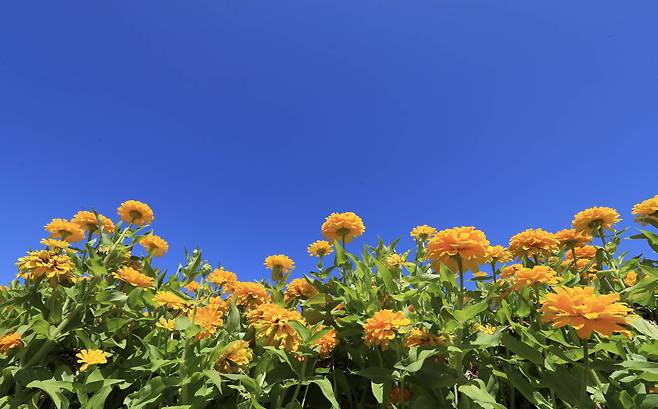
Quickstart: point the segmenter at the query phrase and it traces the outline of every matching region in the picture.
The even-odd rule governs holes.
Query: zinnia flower
[[[7,353],[11,350],[21,345],[22,341],[21,335],[17,332],[11,332],[3,335],[0,339],[0,353]]]
[[[352,212],[346,212],[342,213],[333,213],[327,217],[321,228],[323,236],[332,241],[344,240],[345,243],[349,243],[356,237],[360,236],[364,233],[365,229],[363,221],[359,216]]]
[[[579,212],[573,217],[572,226],[578,231],[579,231],[591,234],[597,234],[603,230],[613,230],[612,225],[618,223],[620,220],[618,212],[614,209],[609,207],[593,207]]]
[[[331,355],[337,344],[337,336],[336,329],[332,328],[327,332],[323,336],[313,343],[313,346],[320,346],[319,356],[321,359],[325,359]],[[327,327],[323,325],[318,326],[318,331],[320,331]]]
[[[631,270],[632,271],[628,271],[624,279],[624,281],[625,285],[630,287],[631,286],[635,285],[635,284],[637,280],[637,274],[636,272]]]
[[[532,268],[522,268],[516,271],[513,277],[514,281],[513,288],[518,290],[528,286],[531,287],[538,284],[544,284],[553,285],[558,283],[556,272],[548,267],[539,265]]]
[[[158,291],[153,298],[154,303],[159,307],[164,306],[176,310],[186,310],[188,306],[188,302],[184,299],[170,291]]]
[[[632,210],[632,214],[636,215],[635,220],[644,225],[649,221],[658,222],[658,194],[656,196],[641,202],[633,206]]]
[[[68,255],[47,250],[31,251],[25,256],[19,259],[17,263],[19,272],[18,276],[27,279],[37,280],[43,277],[47,278],[51,286],[54,287],[60,282],[67,282],[72,281],[75,273],[75,265]]]
[[[479,323],[475,323],[473,326],[473,331],[478,332],[482,332],[491,335],[495,334],[496,330],[496,327],[486,323],[483,325]]]
[[[410,236],[414,238],[415,240],[424,242],[436,234],[437,230],[431,226],[425,225],[421,225],[413,228],[410,233]]]
[[[501,271],[501,279],[505,280],[506,279],[512,278],[517,271],[525,267],[522,266],[524,265],[518,264],[513,264],[503,268]]]
[[[228,344],[222,351],[219,356],[215,366],[217,370],[222,373],[235,373],[245,368],[253,359],[253,352],[247,341],[241,340],[237,340]]]
[[[500,245],[490,246],[487,248],[485,258],[487,262],[507,263],[512,260],[512,253],[504,247]]]
[[[329,254],[333,252],[333,248],[332,244],[324,240],[318,240],[308,245],[307,251],[310,256],[321,257]]]
[[[70,243],[66,241],[54,239],[41,239],[40,243],[52,250],[65,249],[69,247],[70,247]]]
[[[86,370],[89,367],[93,365],[103,364],[107,363],[107,358],[106,353],[101,350],[97,349],[83,349],[75,356],[79,358],[76,362],[83,364],[80,368],[81,372]]]
[[[367,319],[363,326],[364,330],[364,336],[365,344],[370,347],[375,346],[379,346],[386,351],[391,340],[395,339],[396,335],[401,331],[402,327],[411,325],[411,321],[404,317],[403,312],[395,312],[388,309],[377,311],[371,318]]]
[[[582,271],[596,257],[596,247],[587,245],[588,246],[579,247],[565,253],[566,261],[562,262],[562,265],[565,269],[571,266],[575,266],[575,271],[583,273],[586,279],[592,279],[595,275],[597,271],[595,265],[592,264],[586,272]],[[573,255],[574,251],[576,255],[576,261],[574,265],[573,261]]]
[[[463,269],[466,270],[478,271],[479,265],[484,261],[489,242],[483,232],[472,227],[456,227],[440,231],[430,239],[427,245],[427,253],[433,264],[443,263],[454,272],[458,271],[457,256],[461,259]]]
[[[402,256],[396,253],[392,253],[385,258],[385,264],[386,264],[388,268],[397,269],[401,268],[402,265],[405,261],[406,256]]]
[[[318,290],[307,280],[304,278],[298,278],[291,281],[288,285],[285,292],[284,296],[284,300],[286,303],[292,299],[303,298],[307,299],[312,297],[318,294]]]
[[[196,292],[200,287],[200,286],[199,282],[195,281],[191,281],[182,287],[191,292]]]
[[[435,348],[439,346],[445,346],[447,343],[447,338],[442,335],[435,335],[431,333],[425,328],[413,328],[405,338],[405,347],[410,348],[424,346]]]
[[[171,319],[168,319],[164,317],[160,317],[160,318],[156,324],[156,327],[169,331],[174,331],[175,329],[175,320]]]
[[[139,244],[143,246],[148,252],[156,257],[162,257],[168,250],[168,243],[160,237],[156,235],[147,235],[139,240]]]
[[[510,240],[509,245],[509,249],[514,256],[518,258],[527,257],[547,257],[553,252],[559,249],[559,242],[555,235],[540,228],[536,229],[528,229],[513,236]]]
[[[262,304],[247,314],[249,326],[254,329],[256,340],[264,345],[282,349],[289,352],[296,352],[301,344],[301,340],[298,333],[293,327],[288,324],[290,320],[297,321],[305,325],[306,323],[299,312],[295,310],[289,310],[275,304]]]
[[[255,308],[269,300],[269,296],[265,287],[259,283],[251,282],[238,282],[234,284],[233,292],[233,296],[237,306],[242,306],[249,310]]]
[[[219,287],[223,287],[224,291],[230,292],[233,291],[233,287],[237,282],[237,277],[235,273],[225,270],[221,268],[217,268],[208,276],[207,280],[212,283]]]
[[[144,288],[154,288],[154,278],[146,275],[129,266],[123,266],[113,273],[114,277],[131,285],[135,287]]]
[[[84,230],[92,232],[98,231],[98,221],[96,216],[93,212],[87,211],[78,211],[73,217],[71,221],[79,226]],[[103,230],[108,233],[112,233],[115,228],[114,223],[108,218],[98,213],[98,218],[101,222],[103,226]]]
[[[152,209],[147,204],[134,200],[129,200],[122,203],[117,210],[119,217],[127,223],[131,223],[140,226],[152,223],[154,216]]]
[[[209,303],[208,305],[188,310],[188,318],[192,320],[196,324],[202,327],[204,330],[197,334],[196,338],[199,339],[205,338],[216,333],[219,326],[223,324],[223,311],[215,304]]]
[[[588,244],[592,241],[592,236],[585,232],[579,231],[575,229],[564,229],[555,233],[555,237],[559,242],[561,246],[565,246],[567,249],[574,247],[580,247],[584,246]]]
[[[76,224],[65,219],[57,218],[52,220],[52,221],[44,227],[46,231],[50,232],[50,238],[60,238],[68,242],[77,242],[84,239],[84,231]]]
[[[551,322],[554,328],[559,328],[569,325],[575,329],[579,337],[583,339],[589,339],[594,331],[603,336],[611,336],[615,331],[630,337],[632,333],[622,326],[627,324],[626,317],[630,309],[625,305],[619,302],[619,293],[613,293],[602,295],[595,294],[593,287],[560,287],[553,290],[556,292],[547,294],[546,298],[540,310],[544,316],[540,319],[544,322]]]
[[[272,271],[272,277],[276,282],[287,276],[294,268],[294,261],[289,257],[285,255],[282,254],[278,255],[272,255],[265,258],[264,265]]]

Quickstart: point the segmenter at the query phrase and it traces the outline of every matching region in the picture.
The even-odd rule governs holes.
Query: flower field
[[[656,323],[658,262],[658,195],[633,206],[634,222],[628,230],[619,229],[620,214],[610,207],[594,207],[578,212],[566,228],[554,233],[534,227],[514,235],[505,246],[488,242],[485,233],[472,226],[439,230],[423,224],[410,230],[416,246],[401,249],[397,241],[356,247],[352,240],[365,232],[363,219],[351,212],[329,214],[307,250],[318,266],[300,278],[290,279],[295,262],[284,254],[268,256],[263,264],[272,274],[259,282],[242,281],[230,266],[209,265],[199,249],[188,254],[176,272],[164,273],[156,261],[168,251],[167,241],[153,233],[154,212],[147,204],[132,200],[120,204],[115,220],[93,211],[80,211],[70,219],[52,219],[40,243],[17,260],[17,278],[0,290],[0,408],[437,408],[658,408],[658,327]],[[647,248],[641,255],[625,254],[617,249],[627,239],[642,240]]]

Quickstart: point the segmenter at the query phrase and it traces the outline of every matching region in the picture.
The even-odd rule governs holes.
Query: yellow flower
[[[370,347],[375,346],[380,346],[383,350],[387,350],[390,342],[396,337],[397,333],[401,332],[402,327],[408,326],[412,323],[409,319],[405,318],[403,312],[395,312],[388,309],[377,311],[371,318],[367,319],[363,326],[364,330],[364,336],[365,344]]]
[[[237,282],[237,277],[235,273],[225,270],[221,268],[217,268],[208,276],[207,280],[212,283],[219,287],[223,287],[225,291],[229,292],[233,291],[233,287]]]
[[[519,264],[513,264],[511,265],[503,268],[501,272],[501,279],[505,279],[512,278],[516,272],[522,268],[523,268],[523,265]]]
[[[600,230],[613,230],[612,225],[618,223],[620,220],[618,212],[614,209],[609,207],[593,207],[579,212],[573,217],[572,226],[578,231],[596,235]]]
[[[435,335],[431,333],[425,328],[413,328],[405,338],[405,346],[408,348],[423,346],[434,348],[440,346],[445,346],[447,343],[447,338],[442,335]]]
[[[567,251],[565,254],[566,261],[562,262],[563,268],[573,267],[573,254],[575,251],[576,257],[575,270],[582,273],[586,279],[590,280],[594,278],[596,273],[596,267],[593,263],[586,272],[583,271],[596,255],[596,248],[593,246],[586,245],[588,246],[578,247],[571,251]]]
[[[21,345],[22,343],[22,339],[20,334],[16,332],[11,332],[3,335],[0,339],[0,352],[6,354],[11,350]]]
[[[285,255],[282,254],[278,255],[272,255],[265,258],[264,265],[272,271],[272,278],[276,281],[280,280],[288,275],[294,268],[294,261],[289,257]]]
[[[433,237],[429,241],[427,245],[427,253],[436,269],[438,269],[437,263],[443,263],[454,272],[458,271],[457,257],[461,258],[462,266],[465,270],[469,269],[473,271],[477,271],[480,264],[484,261],[489,242],[483,232],[472,227],[456,227],[440,231]]]
[[[154,278],[146,275],[129,266],[123,266],[113,273],[114,277],[131,285],[135,287],[144,288],[154,288]]]
[[[188,302],[179,296],[169,291],[158,291],[153,298],[153,300],[158,307],[165,306],[172,309],[179,310],[186,310],[188,307]]]
[[[427,240],[436,234],[437,230],[433,227],[426,225],[420,225],[413,228],[410,233],[411,237],[418,241],[425,241]]]
[[[626,317],[630,309],[625,305],[619,302],[619,293],[613,293],[602,295],[595,294],[593,287],[560,287],[555,289],[553,293],[548,294],[541,308],[543,322],[551,322],[554,328],[559,328],[569,325],[575,329],[579,337],[583,339],[590,338],[593,330],[602,336],[611,336],[615,331],[630,337],[632,333],[622,326],[627,324]]]
[[[304,278],[299,278],[291,281],[288,285],[285,292],[284,299],[286,303],[293,299],[300,298],[304,298],[308,299],[318,294],[318,290],[307,280]]]
[[[633,206],[632,210],[632,214],[636,215],[635,220],[644,225],[649,221],[658,222],[658,194],[656,196],[641,202]]]
[[[585,232],[579,231],[575,229],[564,229],[555,233],[555,237],[559,242],[561,246],[564,246],[568,249],[572,247],[580,247],[584,246],[588,244],[592,241],[592,236]]]
[[[117,210],[119,216],[123,221],[141,226],[152,223],[154,216],[152,209],[147,204],[134,200],[129,200],[122,203]]]
[[[241,340],[237,340],[228,344],[222,351],[219,356],[215,366],[217,370],[222,373],[235,373],[245,368],[253,359],[253,352],[247,341]]]
[[[66,241],[53,239],[41,239],[40,243],[49,248],[52,250],[65,249],[69,247],[70,243]]]
[[[77,242],[84,239],[84,231],[76,224],[65,219],[57,218],[52,220],[52,221],[44,227],[46,231],[50,232],[50,238],[60,238],[68,242]]]
[[[164,317],[161,317],[156,324],[156,327],[169,331],[174,331],[175,329],[175,320],[171,319],[168,319]]]
[[[94,232],[98,230],[98,221],[95,214],[89,211],[78,211],[73,217],[71,221],[77,225],[84,230]],[[103,230],[108,233],[112,233],[115,228],[114,223],[108,218],[104,216],[99,214],[98,216],[103,226]]]
[[[322,240],[318,240],[308,245],[307,251],[310,256],[322,257],[329,254],[333,252],[332,244],[326,241]]]
[[[473,275],[476,278],[483,278],[488,276],[488,273],[481,271],[480,271],[473,273]]]
[[[336,329],[332,328],[320,338],[314,342],[312,346],[320,346],[319,356],[321,359],[325,359],[330,356],[333,351],[338,343],[337,338],[337,334]],[[321,331],[327,327],[321,324],[316,331]]]
[[[636,272],[631,270],[632,271],[628,271],[624,279],[624,281],[625,285],[630,287],[631,286],[635,285],[635,284],[637,280],[637,274]]]
[[[512,260],[512,253],[504,247],[500,245],[490,246],[487,248],[485,258],[487,262],[507,263]]]
[[[19,272],[18,276],[22,278],[36,280],[45,277],[49,280],[51,286],[54,287],[60,282],[67,282],[72,281],[75,273],[74,271],[75,265],[68,255],[46,250],[31,251],[25,256],[19,259],[17,263]]]
[[[400,256],[400,255],[396,253],[392,253],[385,258],[385,264],[386,264],[388,268],[397,269],[401,268],[402,265],[405,261],[406,257],[404,256]]]
[[[216,333],[217,327],[223,324],[223,311],[219,308],[217,304],[209,303],[208,305],[188,310],[188,317],[204,329],[195,337],[199,339],[205,338]]]
[[[344,240],[345,243],[349,243],[356,237],[360,236],[364,233],[365,229],[363,221],[359,216],[352,212],[346,212],[342,213],[333,213],[328,216],[322,226],[321,230],[324,237],[333,242],[333,241]]]
[[[72,282],[76,284],[85,282],[91,280],[91,277],[87,275],[83,275],[85,276],[74,277],[72,280]]]
[[[559,250],[559,242],[555,235],[540,228],[536,229],[528,229],[513,236],[510,240],[509,245],[509,249],[514,256],[519,259],[525,256],[530,257],[548,257],[553,252]]]
[[[256,340],[264,345],[282,349],[289,352],[296,352],[301,344],[301,340],[297,332],[293,327],[288,324],[290,320],[297,321],[306,326],[306,323],[299,312],[295,310],[289,310],[275,304],[268,304],[260,304],[257,308],[247,314],[249,326],[254,329]]]
[[[234,286],[233,291],[233,295],[236,305],[244,307],[249,310],[254,308],[268,301],[269,297],[267,290],[264,286],[258,283],[250,282],[237,282]]]
[[[160,237],[156,235],[147,235],[140,239],[139,244],[143,246],[148,252],[156,257],[162,257],[168,250],[168,243]]]
[[[106,353],[101,350],[95,349],[83,349],[75,356],[79,358],[77,362],[84,364],[80,367],[80,371],[84,371],[90,366],[99,364],[103,364],[107,363],[107,358]]]
[[[196,292],[200,287],[200,283],[196,281],[192,281],[188,283],[182,288],[184,288],[191,292]]]
[[[548,267],[540,265],[531,268],[522,268],[516,271],[513,277],[514,281],[513,288],[518,290],[528,286],[533,286],[539,284],[544,284],[553,285],[558,283],[556,272]]]
[[[475,323],[473,326],[473,331],[478,332],[483,332],[489,335],[493,335],[496,331],[496,327],[491,325],[487,323],[483,325],[479,323]]]

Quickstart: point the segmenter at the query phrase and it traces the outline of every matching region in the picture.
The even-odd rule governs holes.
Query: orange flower
[[[579,231],[591,234],[597,234],[601,230],[613,230],[612,225],[618,223],[620,220],[618,212],[614,209],[609,207],[593,207],[577,213],[573,218],[572,225],[577,231]]]
[[[435,335],[431,333],[425,328],[413,328],[405,338],[405,346],[408,348],[423,346],[434,348],[440,346],[445,346],[447,343],[447,338],[442,335]]]
[[[158,291],[153,298],[153,300],[158,307],[165,306],[172,309],[177,310],[186,310],[188,307],[188,302],[184,299],[170,291]]]
[[[295,310],[289,310],[275,304],[268,304],[262,304],[247,314],[249,326],[254,329],[256,340],[266,346],[272,346],[290,352],[296,352],[301,344],[300,337],[296,330],[288,322],[293,320],[305,325],[306,323],[299,312]]]
[[[500,245],[494,246],[488,246],[485,257],[486,261],[489,262],[506,263],[512,260],[512,253],[504,247]]]
[[[430,226],[426,225],[421,225],[413,228],[410,233],[411,237],[418,241],[425,241],[435,235],[437,231],[436,229]]]
[[[45,226],[45,230],[51,233],[49,238],[60,238],[65,241],[70,242],[77,242],[84,239],[84,231],[76,224],[65,219],[57,218],[51,221],[50,223]]]
[[[364,233],[365,229],[363,221],[359,216],[352,212],[346,212],[342,213],[333,213],[327,217],[325,222],[323,224],[321,230],[324,237],[331,241],[344,240],[345,243],[349,243],[356,237],[360,236]]]
[[[191,292],[196,292],[200,287],[200,286],[199,282],[195,281],[191,281],[182,287]]]
[[[658,194],[656,196],[641,202],[633,206],[632,210],[632,214],[636,215],[635,220],[644,225],[651,221],[655,223],[658,222]]]
[[[497,330],[495,326],[493,326],[490,324],[486,323],[483,325],[479,323],[475,323],[473,326],[473,331],[478,332],[482,332],[486,334],[491,335],[495,334],[496,330]]]
[[[517,290],[529,286],[533,286],[537,284],[544,284],[553,285],[558,283],[556,272],[548,267],[540,265],[531,268],[522,268],[516,271],[514,275],[514,281],[513,288]]]
[[[531,257],[547,257],[553,252],[558,250],[559,246],[559,242],[555,235],[540,228],[536,229],[528,229],[513,236],[510,240],[509,245],[509,249],[515,257],[520,258],[524,256]]]
[[[307,248],[307,251],[310,256],[321,257],[329,254],[333,252],[332,244],[326,241],[322,240],[317,240],[309,245]]]
[[[401,256],[397,253],[393,253],[385,257],[385,264],[390,268],[395,269],[399,269],[405,261],[406,256]]]
[[[336,329],[332,328],[319,339],[313,343],[313,346],[319,346],[320,348],[319,355],[322,360],[330,356],[337,344],[337,336]],[[318,326],[318,331],[320,331],[327,327],[323,325]]]
[[[143,246],[148,252],[156,257],[162,257],[168,250],[168,243],[160,237],[156,235],[147,235],[139,240],[139,244]]]
[[[581,247],[586,245],[592,241],[592,236],[584,232],[573,229],[564,229],[555,233],[555,237],[559,242],[561,246],[565,246],[566,248],[577,247]]]
[[[269,300],[269,296],[265,287],[259,283],[249,282],[238,282],[234,284],[233,295],[237,306],[245,307],[247,309],[253,309]]]
[[[73,262],[67,254],[61,254],[55,251],[43,250],[29,252],[26,256],[19,258],[17,264],[19,272],[18,276],[22,278],[36,280],[46,277],[49,281],[50,286],[54,288],[60,282],[69,282],[73,280],[75,273],[75,266]]]
[[[207,305],[189,309],[188,312],[188,318],[192,320],[196,324],[202,327],[203,331],[199,332],[196,336],[197,339],[202,339],[215,334],[219,326],[223,324],[223,311],[214,304],[210,303]]]
[[[120,280],[130,284],[135,287],[144,288],[154,288],[154,278],[146,275],[129,266],[125,266],[120,268],[112,275],[116,278]]]
[[[145,203],[134,200],[129,200],[122,203],[117,210],[119,217],[127,223],[131,223],[140,226],[152,223],[154,216],[152,209]]]
[[[70,247],[70,243],[66,241],[54,239],[41,239],[40,242],[42,244],[49,248],[51,250],[58,250],[67,249]]]
[[[630,287],[631,286],[635,285],[635,284],[637,280],[637,274],[636,272],[631,270],[632,271],[628,271],[624,279],[624,281],[625,285]]]
[[[22,343],[22,339],[20,334],[16,332],[11,332],[3,335],[0,339],[0,352],[6,354],[11,350],[21,345]]]
[[[391,340],[395,339],[397,333],[401,332],[402,327],[408,326],[412,323],[409,319],[405,318],[403,312],[395,312],[388,309],[377,311],[371,318],[367,319],[363,326],[364,330],[364,336],[365,344],[370,347],[375,346],[379,346],[386,351]]]
[[[436,269],[438,269],[437,263],[443,263],[454,272],[458,271],[457,257],[461,258],[462,267],[466,270],[478,271],[479,264],[484,262],[489,243],[484,233],[472,227],[456,227],[440,231],[433,237],[429,241],[427,245],[427,253]]]
[[[481,271],[477,271],[479,272],[474,272],[473,275],[474,278],[483,278],[488,276],[488,273]]]
[[[279,255],[273,255],[266,257],[265,261],[264,263],[266,267],[272,271],[272,276],[273,280],[278,281],[288,276],[288,275],[294,268],[294,261],[289,257],[280,253]]]
[[[92,232],[98,231],[98,221],[96,216],[93,212],[87,211],[78,211],[73,217],[71,221],[79,226],[84,230]],[[108,218],[98,213],[98,218],[101,222],[103,226],[103,230],[108,233],[112,233],[115,228],[114,223]]]
[[[525,267],[522,266],[524,265],[518,264],[513,264],[503,268],[501,272],[501,279],[505,279],[512,278],[517,271]]]
[[[236,274],[230,271],[225,270],[221,268],[216,269],[208,276],[207,280],[212,283],[219,287],[223,287],[224,291],[231,292],[234,286],[237,282],[237,278]]]
[[[573,258],[574,251],[576,255],[575,270],[584,274],[584,277],[589,280],[593,279],[597,271],[595,265],[592,264],[586,272],[582,272],[596,255],[596,248],[590,245],[576,248],[572,251],[567,251],[565,254],[566,261],[562,262],[563,268],[574,267]]]
[[[221,352],[215,365],[217,370],[222,373],[236,373],[245,368],[253,359],[253,352],[247,341],[241,340],[237,340],[228,344]]]
[[[307,299],[312,297],[318,294],[318,290],[307,280],[304,278],[299,278],[291,281],[288,285],[285,292],[284,299],[286,303],[292,299],[303,298]]]
[[[594,331],[603,336],[609,336],[616,332],[621,333],[630,338],[631,333],[623,326],[627,324],[626,317],[630,309],[625,305],[619,302],[619,293],[613,293],[602,295],[595,294],[593,287],[561,287],[555,289],[553,293],[548,294],[541,308],[543,322],[551,322],[554,328],[559,328],[569,325],[575,329],[579,337],[583,339],[589,339]]]

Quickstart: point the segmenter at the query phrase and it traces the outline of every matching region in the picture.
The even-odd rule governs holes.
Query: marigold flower
[[[413,328],[405,338],[405,347],[410,348],[424,346],[435,348],[435,347],[447,345],[448,340],[445,336],[441,335],[435,335],[431,333],[425,328]]]
[[[219,287],[223,287],[224,291],[230,292],[233,291],[233,287],[237,282],[237,275],[233,272],[218,268],[213,271],[207,278],[208,281],[214,284]]]
[[[129,200],[122,203],[117,210],[119,217],[127,223],[131,223],[140,226],[152,223],[154,216],[152,209],[145,203],[134,200]]]
[[[52,250],[65,249],[69,247],[70,247],[70,243],[66,241],[54,239],[41,239],[40,243]]]
[[[473,331],[476,332],[482,332],[491,335],[495,334],[496,330],[497,330],[495,326],[493,326],[490,324],[486,323],[483,325],[479,323],[475,323],[473,326]]]
[[[337,334],[335,329],[331,328],[330,330],[319,339],[313,343],[313,346],[320,346],[319,356],[321,359],[325,359],[331,355],[337,344]],[[318,327],[318,332],[326,328],[323,324]]]
[[[333,241],[344,240],[345,244],[351,242],[354,238],[362,235],[365,231],[365,226],[362,219],[359,216],[352,212],[345,212],[341,213],[333,213],[328,216],[322,225],[321,230],[324,237],[333,242]]]
[[[156,327],[169,331],[174,331],[175,329],[175,320],[171,319],[168,319],[164,317],[160,317],[160,318],[156,324],[155,323]]]
[[[11,350],[21,345],[22,341],[21,335],[17,332],[9,332],[0,337],[0,353],[7,353]]]
[[[65,282],[72,281],[75,273],[75,265],[68,255],[47,250],[31,251],[25,256],[19,259],[17,263],[19,272],[18,276],[22,278],[37,280],[43,277],[47,278],[51,286],[54,287],[60,282]]]
[[[156,235],[147,235],[139,240],[139,244],[143,246],[147,250],[149,254],[152,254],[156,257],[161,257],[167,252],[169,247],[167,242],[160,237]]]
[[[635,285],[635,284],[637,280],[637,274],[635,271],[631,270],[632,271],[628,271],[624,279],[624,281],[625,285],[630,287],[631,286]]]
[[[572,226],[578,231],[596,235],[600,230],[613,230],[612,225],[618,223],[620,220],[618,212],[614,209],[609,207],[592,207],[579,212],[573,217]]]
[[[298,298],[303,298],[307,299],[312,297],[318,294],[318,290],[307,280],[304,278],[298,278],[291,281],[288,285],[285,292],[284,296],[284,300],[286,303],[291,300]]]
[[[93,212],[87,211],[78,211],[70,221],[74,223],[84,230],[94,232],[98,230],[98,221],[96,216]],[[98,216],[103,226],[103,230],[108,233],[112,233],[114,231],[115,227],[114,223],[108,218],[100,214]]]
[[[486,251],[485,258],[487,262],[507,263],[512,260],[512,253],[504,247],[500,245],[494,246],[489,246]]]
[[[144,274],[131,267],[127,266],[123,266],[113,273],[114,277],[131,285],[135,287],[144,288],[154,288],[154,278]]]
[[[579,231],[575,229],[564,229],[555,233],[555,238],[559,241],[560,245],[568,248],[575,247],[580,247],[584,246],[588,244],[592,241],[592,236],[585,232]]]
[[[517,271],[522,268],[524,268],[523,265],[519,264],[513,264],[503,268],[501,271],[501,279],[507,279],[512,278]]]
[[[279,255],[272,255],[265,258],[264,265],[272,271],[272,277],[276,282],[287,276],[294,268],[294,261],[289,257],[280,253]]]
[[[207,305],[188,310],[188,318],[203,328],[203,331],[197,334],[196,338],[199,339],[205,338],[216,333],[219,326],[223,324],[223,311],[215,304],[212,303]]]
[[[456,227],[440,231],[430,239],[427,245],[427,253],[433,264],[443,263],[454,272],[458,271],[457,257],[461,258],[462,266],[465,270],[469,269],[473,271],[477,271],[480,264],[484,262],[489,242],[483,232],[472,227]]]
[[[621,333],[630,338],[631,333],[623,326],[627,324],[626,317],[630,309],[625,305],[619,302],[619,293],[613,293],[602,295],[595,294],[593,287],[560,287],[553,290],[556,292],[547,294],[544,302],[540,310],[544,316],[540,319],[544,322],[550,322],[554,328],[560,328],[569,325],[573,327],[581,339],[590,339],[593,330],[602,336],[609,336],[616,332]]]
[[[308,245],[307,251],[310,256],[321,257],[329,254],[333,252],[333,248],[332,244],[324,240],[318,240]]]
[[[263,285],[253,282],[238,282],[234,284],[233,295],[236,305],[239,306],[244,307],[249,310],[269,301],[269,297],[267,290]]]
[[[388,408],[391,409],[393,404],[394,404],[398,407],[403,403],[411,400],[412,395],[410,390],[407,388],[404,389],[404,392],[402,392],[402,388],[398,385],[395,385],[391,390],[389,397],[389,401]]]
[[[403,312],[395,312],[388,309],[377,311],[371,318],[368,318],[363,326],[364,330],[364,336],[365,344],[370,347],[375,346],[380,346],[383,350],[387,350],[390,342],[396,337],[397,333],[401,332],[402,327],[411,325],[411,321],[404,317]]]
[[[191,292],[196,292],[200,287],[200,283],[196,281],[191,281],[182,287]]]
[[[636,216],[635,220],[644,225],[649,221],[658,222],[658,194],[656,196],[641,202],[633,206],[631,213]]]
[[[544,284],[553,285],[558,283],[556,272],[550,268],[542,265],[538,265],[531,268],[522,268],[516,271],[513,277],[514,281],[513,288],[517,290],[529,286],[533,286],[539,284]]]
[[[84,231],[76,224],[65,219],[59,218],[55,218],[51,222],[44,227],[46,231],[50,232],[50,238],[60,238],[65,241],[70,242],[77,242],[84,239]]]
[[[215,366],[217,370],[222,373],[236,373],[245,368],[253,359],[253,352],[247,341],[241,340],[237,340],[228,344],[222,351],[219,356]]]
[[[426,241],[437,233],[437,230],[433,227],[426,225],[420,225],[413,228],[410,233],[411,237],[418,241]]]
[[[107,357],[106,353],[101,350],[97,349],[83,349],[75,356],[79,358],[76,362],[84,364],[80,368],[81,372],[86,370],[89,366],[107,363]]]
[[[397,269],[401,268],[402,264],[405,262],[406,256],[402,256],[396,253],[393,253],[385,257],[385,264],[386,264],[388,268]]]
[[[481,271],[477,271],[479,272],[474,272],[473,275],[474,278],[483,278],[488,276],[488,273]]]
[[[271,346],[290,352],[296,352],[301,344],[301,340],[297,331],[288,322],[292,320],[297,321],[305,325],[306,323],[299,312],[295,310],[289,310],[275,304],[266,303],[260,305],[248,313],[247,317],[250,327],[254,329],[256,340],[264,345]]]
[[[532,257],[547,257],[553,252],[558,250],[559,246],[559,242],[555,235],[540,228],[536,229],[528,229],[513,236],[510,240],[509,245],[509,249],[516,258],[522,258],[523,256]]]
[[[154,303],[159,307],[164,306],[176,310],[186,310],[188,307],[188,302],[184,299],[170,291],[158,291],[153,298]]]

